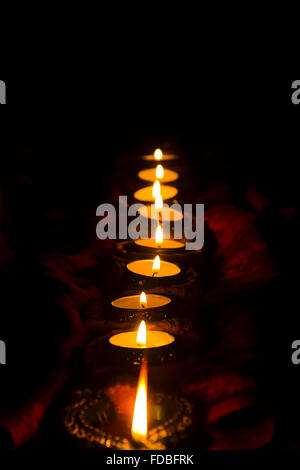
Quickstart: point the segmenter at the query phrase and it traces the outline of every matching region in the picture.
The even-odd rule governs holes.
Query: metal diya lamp
[[[134,199],[135,199],[141,202],[148,202],[155,203],[156,196],[160,195],[164,201],[165,200],[174,199],[178,193],[178,189],[176,187],[168,185],[161,185],[159,181],[160,180],[156,180],[153,185],[148,186],[140,188],[139,190],[135,191],[134,195]]]
[[[169,238],[165,238],[165,234],[161,225],[158,225],[155,232],[155,236],[152,238],[140,238],[133,240],[118,243],[115,248],[115,253],[123,262],[127,267],[131,261],[135,261],[137,257],[154,258],[158,255],[171,261],[176,263],[177,260],[185,264],[189,254],[185,249],[185,242],[181,240],[177,240]],[[160,273],[151,270],[150,277],[154,277],[156,276],[162,278],[172,274],[162,269],[160,275],[157,275]],[[138,271],[129,268],[133,273],[149,277],[149,272],[143,269]],[[142,265],[145,263],[137,263]],[[135,265],[130,267],[135,267]]]
[[[140,155],[135,158],[135,156],[119,158],[116,166],[118,183],[126,194],[132,191],[133,188],[136,188],[138,182],[142,182],[150,184],[157,180],[163,185],[175,182],[179,179],[179,172],[182,167],[182,164],[175,154],[168,153],[164,153],[158,148],[153,154],[147,155],[141,157]],[[128,174],[128,167],[133,165],[136,170],[136,173]],[[144,189],[138,194],[142,196],[149,195],[151,191]],[[170,194],[168,188],[166,195]],[[124,179],[125,172],[128,176]],[[173,193],[174,189],[170,191]]]
[[[162,225],[158,224],[155,234],[155,238],[141,238],[134,241],[135,245],[145,251],[154,249],[158,252],[171,253],[175,251],[175,253],[182,252],[185,248],[185,244],[181,241],[168,238],[168,239],[164,238],[164,234]]]
[[[174,302],[169,296],[153,293],[147,293],[143,292],[139,295],[131,295],[125,296],[112,300],[107,306],[107,319],[119,322],[126,322],[139,320],[156,321],[165,319],[174,314],[175,307]]]
[[[149,248],[170,249],[181,249],[185,246],[182,242],[175,240],[164,239],[162,229],[162,224],[165,222],[173,224],[172,227],[174,229],[174,223],[183,219],[183,215],[181,209],[175,205],[169,206],[168,204],[164,204],[164,199],[174,198],[178,192],[176,188],[161,186],[161,182],[170,182],[178,179],[179,175],[177,172],[166,170],[159,164],[155,170],[153,169],[144,170],[138,173],[140,178],[153,182],[153,187],[143,188],[135,193],[134,197],[145,202],[153,202],[150,204],[144,205],[138,209],[139,214],[151,223],[154,219],[159,224],[155,239],[139,240],[136,241],[137,245]],[[146,194],[148,194],[148,198],[146,198]]]
[[[162,183],[168,183],[176,181],[179,177],[179,173],[175,171],[164,168],[161,164],[157,164],[156,168],[151,168],[139,171],[138,176],[141,180],[149,182],[154,182],[157,180],[161,182]]]
[[[153,185],[152,190],[152,194],[154,201],[151,201],[151,204],[143,205],[138,209],[138,214],[148,220],[148,222],[156,221],[158,224],[169,223],[171,227],[171,225],[174,231],[174,224],[177,222],[182,221],[183,217],[182,211],[180,207],[176,201],[170,206],[164,202],[161,191],[159,180],[156,180]]]
[[[163,161],[169,161],[176,160],[177,158],[177,156],[173,154],[171,154],[163,153],[161,149],[157,148],[153,153],[153,154],[146,155],[142,157],[143,160],[150,161],[160,162]]]
[[[196,268],[198,260],[194,252],[188,252],[185,250],[179,253],[173,253],[177,250],[168,250],[168,253],[157,250],[145,249],[136,245],[132,240],[126,241],[115,244],[111,267],[107,284],[107,292],[109,292],[109,298],[113,300],[116,296],[114,287],[117,279],[118,285],[125,286],[128,293],[142,291],[169,296],[173,302],[177,295],[177,290],[181,291],[183,286],[188,284],[192,278],[198,277]],[[110,308],[107,304],[108,312]],[[177,301],[175,306],[177,309]]]
[[[173,279],[179,280],[181,269],[177,264],[173,263],[163,260],[161,260],[159,254],[153,259],[140,259],[129,262],[126,266],[127,270],[137,278],[143,283],[150,287],[161,285],[167,283],[172,283]]]
[[[132,364],[140,364],[145,362],[154,363],[159,363],[173,360],[175,356],[175,337],[167,332],[159,330],[154,330],[148,329],[144,320],[142,320],[137,331],[135,330],[126,331],[112,335],[108,341],[111,346],[114,359],[121,363],[124,360]]]
[[[65,428],[75,443],[77,447],[88,448],[94,450],[101,449],[124,450],[162,450],[178,446],[186,436],[192,425],[192,405],[184,398],[162,393],[148,394],[147,366],[144,364],[141,368],[137,387],[136,389],[128,385],[117,385],[112,388],[104,390],[86,388],[77,390],[72,401],[63,411],[63,421]]]

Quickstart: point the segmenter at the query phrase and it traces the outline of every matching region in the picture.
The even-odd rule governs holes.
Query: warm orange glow
[[[159,224],[156,231],[156,237],[155,235],[156,242],[158,245],[163,243],[163,231],[161,226]]]
[[[160,270],[160,257],[157,255],[154,260],[152,268],[153,274],[156,273],[158,273]]]
[[[163,202],[162,197],[160,194],[155,198],[155,209],[157,210],[161,210],[163,206]]]
[[[147,298],[145,292],[142,292],[140,296],[140,304],[142,308],[145,308],[147,305]]]
[[[136,341],[139,346],[146,346],[147,337],[146,326],[144,319],[143,321],[141,321],[137,334],[137,336]]]
[[[160,184],[158,180],[156,180],[153,186],[152,193],[153,197],[156,198],[160,195],[161,191]]]
[[[158,164],[160,165],[157,165],[156,170],[156,178],[159,179],[163,178],[164,174],[164,170],[162,165]]]
[[[154,153],[154,156],[155,160],[161,160],[163,155],[162,151],[160,149],[156,149]]]
[[[147,438],[147,375],[147,371],[146,366],[144,363],[141,368],[139,380],[138,385],[133,417],[132,426],[131,430],[133,439],[140,442]]]

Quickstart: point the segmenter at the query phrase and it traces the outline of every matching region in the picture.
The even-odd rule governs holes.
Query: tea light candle
[[[154,205],[143,205],[138,211],[139,214],[146,218],[158,220],[159,219],[159,217],[162,222],[166,221],[175,222],[173,221],[178,221],[183,219],[183,215],[182,212],[175,209],[171,209],[171,208],[165,205],[162,205],[162,209],[160,211],[155,209]]]
[[[181,270],[176,264],[165,261],[160,260],[159,255],[153,260],[149,259],[141,260],[134,261],[127,264],[127,269],[132,272],[138,275],[149,277],[161,278],[175,276],[181,272]]]
[[[156,239],[152,238],[150,239],[139,239],[134,241],[135,244],[146,248],[163,249],[183,249],[185,246],[185,244],[179,241],[171,239],[165,239],[159,244],[157,244]]]
[[[141,239],[135,240],[135,245],[136,243],[139,247],[140,246],[148,248],[165,249],[183,249],[185,246],[185,244],[176,240],[170,239],[164,239],[163,236],[163,230],[162,228],[159,224],[156,231],[156,235],[155,239]]]
[[[173,160],[177,158],[176,155],[170,154],[165,154],[160,150],[162,149],[156,149],[154,153],[150,155],[148,155],[141,157],[145,160],[149,161],[162,161]]]
[[[109,342],[114,346],[122,348],[137,349],[147,349],[158,348],[172,344],[175,340],[175,337],[166,332],[157,330],[149,330],[147,331],[145,322],[143,320],[139,327],[138,332],[134,331],[128,331],[124,332],[114,335],[109,338]]]
[[[154,202],[157,194],[153,191],[154,187],[152,186],[148,186],[137,190],[134,194],[134,198],[140,201],[147,202]],[[160,188],[161,197],[165,200],[173,198],[178,194],[178,189],[172,186],[166,185],[161,185]]]
[[[176,172],[171,170],[165,169],[160,165],[159,164],[156,168],[146,169],[138,172],[138,177],[143,180],[146,181],[153,182],[157,179],[161,182],[166,183],[175,181],[179,178],[179,174]]]
[[[143,319],[149,321],[159,321],[169,317],[169,316],[174,315],[174,311],[176,307],[176,303],[172,302],[171,298],[163,295],[153,294],[146,294],[143,292],[139,295],[132,295],[116,299],[111,302],[108,314],[108,319],[120,322],[129,322]]]
[[[121,309],[136,310],[147,309],[151,309],[168,305],[172,301],[169,297],[161,295],[155,294],[147,294],[147,297],[143,291],[141,295],[134,295],[122,297],[115,300],[111,302],[112,306]]]

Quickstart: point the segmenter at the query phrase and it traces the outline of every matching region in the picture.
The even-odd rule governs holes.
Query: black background
[[[300,106],[291,104],[292,80],[268,77],[251,77],[236,73],[229,76],[216,75],[210,78],[186,69],[176,68],[131,67],[127,62],[116,69],[104,67],[96,73],[76,73],[66,76],[58,72],[52,75],[25,72],[11,76],[0,76],[7,84],[7,105],[0,108],[1,178],[17,171],[32,174],[38,182],[41,174],[46,188],[41,204],[69,206],[71,210],[88,200],[95,206],[104,201],[108,187],[109,176],[113,171],[114,159],[121,153],[142,153],[153,150],[153,141],[158,148],[170,141],[180,151],[189,157],[201,176],[201,155],[207,151],[217,151],[230,164],[234,182],[241,192],[251,184],[267,197],[276,207],[281,208],[297,204],[299,186],[298,165],[300,146]],[[298,393],[300,370],[291,364],[291,343],[300,337],[298,298],[298,241],[296,233],[283,233],[279,230],[273,235],[265,233],[268,243],[272,240],[278,248],[277,260],[282,268],[282,300],[274,310],[274,321],[267,324],[269,342],[267,346],[271,369],[278,370],[278,394],[283,394],[286,400]],[[298,427],[289,414],[286,419],[286,427]],[[25,237],[26,243],[33,246],[38,238],[38,228],[36,238],[29,240]],[[25,214],[28,208],[20,202],[20,211]],[[21,233],[17,243],[24,246],[24,238]]]

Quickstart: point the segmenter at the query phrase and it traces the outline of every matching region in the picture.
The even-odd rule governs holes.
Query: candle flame
[[[157,197],[156,195],[155,202],[155,209],[157,210],[161,210],[163,206],[163,202],[161,194],[160,193]]]
[[[160,184],[158,180],[156,180],[153,186],[152,192],[153,198],[157,198],[160,195],[161,191]]]
[[[156,242],[158,245],[163,243],[163,231],[161,226],[159,224],[156,230]]]
[[[156,178],[159,179],[163,178],[164,174],[164,170],[163,166],[159,164],[158,166],[157,164],[156,171]]]
[[[147,429],[148,425],[147,420],[147,371],[146,366],[144,363],[141,368],[137,390],[136,400],[135,403],[133,417],[132,426],[131,430],[133,439],[140,442],[147,438]]]
[[[152,268],[153,274],[158,273],[160,270],[160,257],[157,255],[154,260]]]
[[[147,298],[145,292],[142,292],[140,296],[140,304],[142,308],[145,308],[147,304]]]
[[[146,328],[146,324],[144,320],[142,321],[141,321],[137,334],[137,336],[136,341],[139,346],[146,346],[147,335]]]
[[[155,160],[161,160],[163,155],[162,151],[160,149],[156,149],[154,153],[154,156]]]

